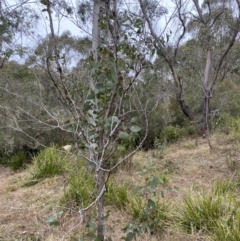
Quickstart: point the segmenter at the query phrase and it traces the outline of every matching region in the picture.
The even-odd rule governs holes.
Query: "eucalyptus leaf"
[[[141,129],[142,128],[136,125],[132,125],[129,127],[130,131],[131,131],[135,133],[139,132]]]
[[[136,122],[137,121],[137,117],[132,117],[131,119],[131,123]]]
[[[122,132],[122,130],[119,134],[119,138],[123,140],[125,139],[129,139],[130,137],[130,135],[126,132]]]
[[[104,92],[105,91],[105,87],[103,83],[99,83],[95,85],[97,90],[100,92]]]
[[[93,228],[91,229],[97,230],[97,225],[95,223],[89,222],[87,225],[87,226]]]
[[[106,88],[108,89],[112,89],[114,87],[114,83],[110,81],[107,81],[106,84]]]
[[[117,76],[115,71],[113,70],[115,69],[111,69],[111,76],[113,81],[116,82],[117,82]]]
[[[57,219],[57,214],[55,214],[51,216],[44,221],[47,223],[47,224],[56,226],[60,224],[59,223]]]
[[[154,201],[150,199],[148,199],[148,207],[153,210],[156,210],[156,206]]]
[[[127,235],[125,239],[125,241],[132,241],[134,237],[134,234],[132,232],[128,232],[130,233],[127,233]]]
[[[164,181],[161,177],[158,176],[155,176],[155,180],[159,181],[158,182],[158,183],[162,184],[166,183]]]
[[[120,121],[118,117],[116,116],[112,116],[112,122],[114,123],[118,123]]]

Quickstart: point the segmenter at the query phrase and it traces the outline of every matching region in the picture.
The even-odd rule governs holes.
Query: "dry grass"
[[[36,185],[27,187],[23,185],[26,181],[27,171],[13,172],[8,168],[0,166],[0,240],[8,241],[15,240],[44,240],[49,241],[62,240],[62,238],[72,227],[77,226],[69,235],[75,236],[84,229],[79,223],[79,216],[75,213],[60,207],[58,202],[62,195],[64,188],[64,178],[60,176],[46,179]],[[120,182],[124,182],[133,187],[144,184],[144,177],[134,174],[139,171],[149,166],[156,166],[155,173],[163,173],[168,177],[168,181],[166,185],[159,187],[164,191],[165,199],[179,202],[185,192],[191,188],[208,190],[214,181],[228,179],[234,176],[237,173],[231,169],[231,164],[226,160],[237,160],[240,155],[240,150],[237,143],[229,143],[226,136],[215,135],[212,139],[212,143],[215,148],[210,151],[206,139],[199,138],[182,140],[166,148],[164,157],[159,159],[153,156],[151,152],[138,152],[133,159],[133,168],[129,171],[120,169],[115,175],[116,180]],[[159,237],[155,236],[147,236],[139,238],[138,240],[159,241],[190,241],[203,240],[207,241],[207,237],[201,234],[185,234],[178,230],[177,227],[169,226],[163,235]],[[124,212],[111,208],[111,214],[107,222],[109,233],[113,240],[119,241],[123,234],[122,228],[132,219]],[[50,226],[44,221],[58,210],[65,210],[58,226]],[[173,189],[169,192],[169,187],[178,187],[178,190]]]

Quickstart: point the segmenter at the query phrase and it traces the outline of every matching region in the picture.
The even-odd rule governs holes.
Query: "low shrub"
[[[167,143],[171,143],[177,140],[181,137],[182,133],[182,130],[177,126],[167,126],[164,131],[164,133]]]
[[[130,199],[129,206],[128,208],[129,212],[136,221],[141,224],[145,224],[150,232],[151,234],[156,233],[161,233],[166,227],[170,218],[170,202],[166,202],[158,200],[154,200],[142,197],[136,195]]]

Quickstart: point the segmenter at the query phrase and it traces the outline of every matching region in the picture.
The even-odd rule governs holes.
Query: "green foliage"
[[[20,152],[11,157],[8,163],[8,164],[13,170],[17,170],[21,168],[22,166],[23,168],[23,164],[24,162],[25,156],[24,152]]]
[[[125,145],[119,144],[114,152],[114,153],[109,160],[105,163],[104,168],[109,169],[116,165],[117,163],[131,152],[131,149],[126,148]],[[125,166],[129,167],[131,164],[132,156],[130,156],[120,164],[121,168],[124,168]]]
[[[134,221],[127,225],[124,229],[125,232],[128,232],[124,240],[133,240],[130,237],[134,238],[142,232],[146,232],[150,234],[157,233],[161,233],[166,226],[169,219],[170,209],[170,202],[160,201],[159,197],[163,197],[164,196],[162,191],[157,189],[158,186],[165,183],[161,176],[162,175],[151,175],[154,171],[154,174],[156,170],[155,166],[150,168],[145,168],[143,171],[136,173],[145,177],[145,185],[137,187],[135,195],[131,196],[129,199],[129,204],[127,208],[128,212],[133,216]]]
[[[82,160],[77,160],[76,166],[75,170],[70,170],[70,174],[67,178],[68,182],[68,186],[64,192],[64,194],[61,200],[61,203],[65,206],[70,206],[68,207],[77,206],[83,208],[90,204],[94,199],[96,196],[95,182],[94,175],[86,170],[86,165],[84,161]]]
[[[239,209],[235,216],[232,221],[233,222],[229,222],[229,220],[224,219],[218,222],[214,231],[211,238],[212,241],[240,241],[240,214]]]
[[[232,117],[227,114],[224,114],[218,124],[217,130],[226,134],[227,136],[227,140],[229,143],[233,142],[240,141],[240,118],[236,118]]]
[[[111,179],[108,183],[107,187],[107,191],[105,194],[106,204],[115,206],[116,207],[121,210],[124,210],[127,206],[129,202],[129,196],[130,194],[127,185],[125,184],[116,183],[115,181]]]
[[[59,220],[61,217],[63,213],[62,209],[61,211],[56,212],[55,210],[54,213],[54,214],[46,219],[45,222],[46,223],[49,225],[51,225],[58,226],[59,224]]]
[[[226,180],[222,181],[217,181],[214,185],[212,194],[213,193],[215,195],[225,195],[230,193],[234,193],[235,192],[237,188],[237,184],[234,182],[230,180]]]
[[[146,232],[150,234],[150,230],[149,230],[147,225],[143,223],[134,222],[134,221],[130,223],[122,230],[126,233],[127,232],[126,236],[121,238],[121,240],[129,241],[136,240],[137,240],[137,236],[141,236],[142,233],[146,233]]]
[[[214,116],[212,116],[213,121],[214,121],[213,125],[218,127],[219,121],[221,122],[222,118],[225,118],[227,116],[234,118],[239,118],[240,108],[240,104],[239,100],[240,96],[239,89],[239,81],[238,77],[236,77],[232,76],[231,79],[226,79],[223,81],[218,81],[216,84],[212,102],[212,109],[214,110],[218,110]],[[234,47],[239,48],[239,44]]]
[[[166,139],[155,138],[154,141],[154,151],[152,153],[153,157],[156,158],[162,159],[164,156],[167,144],[166,141]]]
[[[30,169],[31,177],[34,180],[38,180],[43,178],[52,177],[55,175],[63,174],[65,170],[65,166],[68,162],[68,158],[67,154],[63,151],[59,150],[55,147],[53,146],[41,151],[38,155],[33,158],[33,165],[31,171]]]
[[[213,233],[217,226],[220,221],[224,220],[228,223],[232,223],[235,216],[236,210],[234,203],[234,198],[232,192],[233,185],[228,182],[224,183],[220,182],[216,184],[211,193],[207,193],[203,191],[194,194],[192,193],[186,195],[183,199],[183,205],[178,205],[178,222],[184,230],[190,233],[197,231],[201,231],[209,233]]]
[[[182,111],[179,105],[175,99],[174,98],[170,98],[169,104],[168,109],[169,107],[169,111],[172,115],[171,116],[170,122],[168,123],[170,123],[174,126],[184,126],[185,124],[188,120],[184,115],[182,112]]]
[[[167,126],[164,131],[164,138],[166,138],[167,143],[171,143],[179,139],[180,138],[182,133],[180,128],[177,126]]]
[[[189,122],[188,120],[183,127],[181,129],[181,137],[184,136],[192,136],[198,134],[200,131],[200,127],[195,125],[194,124]]]
[[[10,167],[14,170],[17,170],[23,167],[24,162],[25,158],[25,153],[21,151],[13,155],[9,155],[3,154],[1,158],[0,156],[0,163],[1,163]]]
[[[167,221],[169,220],[170,208],[170,203],[165,202],[154,198],[155,199],[146,198],[148,197],[143,198],[137,195],[136,195],[130,199],[129,207],[129,211],[130,213],[136,221],[140,224],[145,224],[147,228],[145,229],[150,231],[148,232],[152,234],[155,233],[161,233],[167,225]]]

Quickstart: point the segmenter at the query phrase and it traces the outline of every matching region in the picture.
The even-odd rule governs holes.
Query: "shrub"
[[[166,144],[175,142],[176,141],[181,137],[182,137],[183,133],[182,129],[177,126],[167,126],[160,134],[158,137],[154,139],[154,147],[160,149],[166,145]]]
[[[218,129],[222,132],[228,135],[228,142],[233,142],[240,141],[240,118],[234,118],[230,117],[227,115],[225,115],[221,121],[221,123],[219,125]]]
[[[61,174],[65,171],[65,166],[68,160],[68,158],[67,154],[63,151],[61,151],[54,147],[49,147],[51,148],[45,148],[47,149],[41,151],[38,155],[33,158],[33,166],[31,170],[30,170],[32,178],[33,179],[40,179],[50,177]]]
[[[152,234],[159,232],[157,233],[162,232],[167,225],[167,221],[169,220],[170,214],[170,203],[164,202],[164,201],[148,199],[141,198],[141,197],[137,195],[131,198],[129,205],[129,211],[132,216],[133,216],[134,220],[136,220],[141,224],[145,224],[148,228]]]
[[[177,126],[167,126],[164,131],[164,134],[166,138],[167,143],[171,143],[177,140],[181,137],[182,133],[181,129]]]
[[[200,133],[200,127],[188,122],[182,127],[182,130],[181,135],[184,136],[192,136],[197,134]]]

